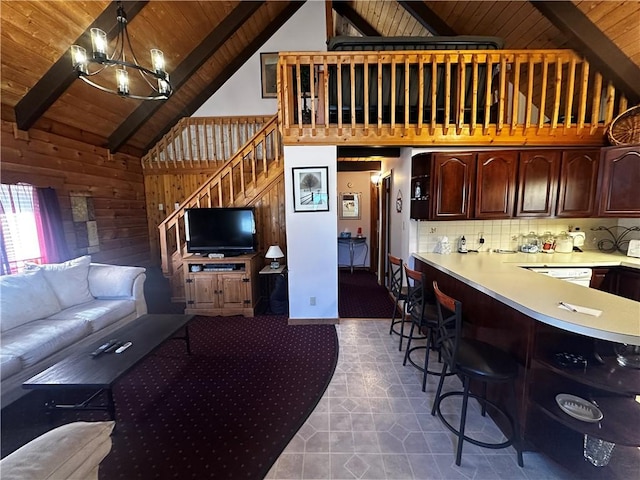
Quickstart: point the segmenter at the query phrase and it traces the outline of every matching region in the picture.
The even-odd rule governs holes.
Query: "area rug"
[[[182,341],[168,341],[118,382],[114,389],[117,421],[112,450],[100,466],[100,479],[165,478],[200,478],[256,479],[263,478],[284,448],[312,411],[324,392],[334,372],[338,354],[337,334],[333,325],[288,325],[285,316],[261,316],[253,318],[235,317],[198,317],[190,323],[193,355],[188,356]],[[56,412],[50,421],[43,412],[41,392],[33,392],[2,411],[2,456],[38,435],[56,426],[78,420],[103,420],[107,417],[102,412]]]
[[[391,318],[393,310],[393,303],[389,296],[387,289],[377,283],[377,278],[375,274],[364,270],[356,270],[352,273],[348,270],[339,270],[339,314],[340,318]]]

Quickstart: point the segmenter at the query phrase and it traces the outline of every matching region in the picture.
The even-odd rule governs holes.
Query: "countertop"
[[[624,266],[640,270],[640,258],[628,257],[623,255],[584,251],[580,253],[528,254],[524,253],[504,254],[489,252],[444,255],[432,253],[413,253],[414,257],[513,308],[535,319],[568,331],[596,338],[640,346],[640,302],[635,301],[533,272],[521,267],[601,267]],[[603,311],[599,317],[570,311],[558,306],[562,302]]]

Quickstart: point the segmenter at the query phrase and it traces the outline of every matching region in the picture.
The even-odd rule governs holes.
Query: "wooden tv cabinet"
[[[218,258],[210,258],[206,256],[190,255],[183,257],[183,266],[185,278],[185,297],[186,303],[185,314],[194,314],[210,316],[223,316],[242,315],[248,317],[254,316],[260,296],[259,291],[258,273],[260,268],[258,253],[230,257]]]

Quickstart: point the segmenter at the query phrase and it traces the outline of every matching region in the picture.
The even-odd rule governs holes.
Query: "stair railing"
[[[173,273],[172,257],[182,258],[185,252],[184,212],[188,208],[201,208],[243,206],[251,205],[261,191],[265,190],[272,182],[276,181],[283,170],[281,150],[282,146],[276,115],[230,159],[196,191],[191,194],[180,206],[159,225],[161,260],[162,270],[165,276],[169,276]]]

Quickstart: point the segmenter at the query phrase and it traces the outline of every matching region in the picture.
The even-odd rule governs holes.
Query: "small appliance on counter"
[[[581,246],[582,248],[585,244],[586,236],[585,232],[579,231],[571,231],[566,233],[573,238],[573,250],[575,251],[582,252]]]
[[[631,239],[633,240],[629,240],[629,243],[627,252],[627,256],[640,258],[640,240],[636,239]]]

